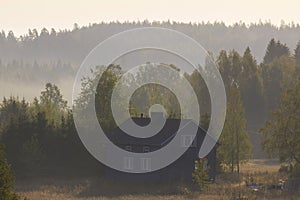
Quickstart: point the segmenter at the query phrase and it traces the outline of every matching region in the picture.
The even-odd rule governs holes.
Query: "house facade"
[[[139,180],[146,182],[160,182],[179,181],[188,182],[192,181],[192,174],[195,168],[195,161],[199,159],[198,155],[203,141],[207,133],[203,128],[197,126],[192,119],[177,119],[167,118],[164,125],[160,132],[153,136],[148,138],[138,138],[127,134],[122,131],[121,126],[113,130],[111,134],[107,134],[108,138],[116,145],[124,150],[139,153],[145,153],[155,151],[165,146],[174,138],[178,131],[180,125],[186,126],[196,126],[197,133],[195,138],[190,135],[185,135],[181,139],[181,144],[177,146],[180,148],[184,145],[187,149],[176,161],[165,167],[157,171],[149,172],[151,168],[151,160],[143,160],[141,167],[144,167],[146,173],[129,173],[118,171],[105,166],[104,173],[105,178],[121,180],[120,179],[132,181]],[[214,181],[215,177],[216,155],[217,145],[216,145],[206,157],[208,162],[209,170],[209,178]],[[135,118],[131,118],[138,126],[146,126],[151,122],[151,118],[143,117],[137,117]],[[129,169],[133,167],[130,161],[125,158],[124,161],[124,168]],[[159,113],[150,115],[153,116],[157,116],[161,117]],[[126,120],[123,125],[127,123]]]

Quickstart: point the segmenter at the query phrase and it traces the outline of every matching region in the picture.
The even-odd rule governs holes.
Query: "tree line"
[[[295,48],[294,43],[298,39],[299,35],[300,25],[295,23],[287,24],[282,23],[280,27],[276,27],[269,22],[264,22],[254,23],[247,25],[241,22],[227,27],[224,22],[181,23],[169,21],[160,22],[156,21],[150,22],[146,20],[145,21],[127,22],[122,23],[118,22],[113,22],[107,23],[101,22],[79,27],[77,23],[72,30],[56,30],[52,28],[48,29],[44,28],[40,30],[34,29],[29,29],[28,32],[20,36],[16,36],[12,31],[0,31],[0,59],[5,63],[11,62],[14,59],[32,63],[36,61],[41,64],[54,62],[60,59],[68,63],[78,66],[90,50],[100,42],[112,35],[128,29],[146,27],[160,27],[173,29],[184,33],[195,39],[207,49],[216,54],[222,49],[227,50],[234,49],[240,53],[242,53],[246,46],[250,46],[256,58],[260,61],[263,59],[265,46],[272,36],[286,43],[290,49]]]
[[[65,79],[74,77],[76,73],[77,67],[76,67],[70,63],[65,63],[60,60],[55,62],[45,63],[39,63],[35,61],[33,62],[25,62],[22,60],[13,60],[10,62],[5,63],[0,61],[0,80],[8,82],[26,83],[33,84],[38,84],[42,83],[46,80],[48,82],[55,83]]]
[[[285,45],[272,39],[268,46],[264,61],[259,65],[251,53],[250,48],[246,48],[242,56],[235,49],[229,52],[221,51],[218,56],[212,58],[218,63],[228,97],[227,115],[224,129],[220,140],[222,144],[218,153],[220,162],[229,168],[232,172],[239,171],[240,164],[248,160],[251,156],[251,146],[246,128],[248,122],[261,127],[264,121],[270,119],[263,132],[265,137],[264,144],[265,149],[279,156],[281,160],[290,162],[293,169],[299,165],[299,144],[297,136],[299,132],[298,108],[299,98],[299,77],[300,73],[298,60],[299,50],[299,42],[293,54]],[[39,98],[31,102],[15,97],[4,98],[0,107],[0,125],[1,141],[5,146],[5,152],[9,163],[18,176],[45,175],[56,174],[61,175],[95,173],[100,175],[102,166],[87,152],[77,135],[73,119],[73,112],[68,106],[56,84],[47,83]],[[83,80],[80,97],[75,104],[83,109],[92,101],[91,88],[96,87],[96,107],[98,120],[108,134],[116,125],[111,114],[110,101],[113,89],[123,73],[121,66],[111,65],[107,67],[99,66],[97,71],[93,72],[91,77],[87,77]],[[180,113],[176,97],[166,88],[155,85],[141,88],[134,94],[130,104],[130,112],[132,117],[148,109],[155,103],[162,103],[171,117],[179,117]],[[202,79],[196,72],[183,75],[189,81],[196,93],[200,102],[200,107],[209,113],[210,102],[208,92]],[[134,76],[130,81],[134,83],[146,78],[142,76]],[[139,74],[147,74],[152,73],[145,68]],[[103,74],[98,84],[96,81],[101,70]],[[209,67],[211,63],[208,59],[205,67]],[[209,123],[208,113],[204,125]],[[286,145],[291,147],[282,152]],[[176,66],[168,65],[172,68],[178,70]],[[268,112],[278,109],[274,114]],[[283,116],[286,123],[282,123]]]
[[[76,133],[71,109],[67,107],[67,103],[63,98],[58,87],[52,84],[48,83],[39,98],[35,98],[33,102],[27,102],[16,97],[4,98],[1,104],[0,113],[0,117],[1,143],[5,145],[5,151],[8,161],[11,165],[12,169],[16,172],[19,177],[29,177],[33,175],[37,175],[41,176],[55,174],[63,176],[71,173],[75,173],[79,175],[89,174],[91,171],[96,172],[99,166],[96,161],[85,149]]]

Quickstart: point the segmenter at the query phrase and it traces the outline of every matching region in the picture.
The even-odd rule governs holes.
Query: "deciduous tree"
[[[227,109],[225,123],[222,134],[220,139],[221,143],[220,147],[217,149],[220,154],[221,161],[226,165],[230,167],[232,174],[236,168],[237,173],[241,172],[240,171],[240,164],[247,161],[251,156],[251,145],[248,134],[246,131],[246,122],[244,113],[244,109],[241,101],[239,89],[233,85],[229,88]]]
[[[280,107],[273,112],[273,119],[267,121],[265,126],[260,130],[264,137],[263,146],[266,151],[271,155],[279,156],[280,161],[289,163],[299,169],[300,161],[300,123],[300,76],[294,82],[294,84],[287,88],[283,93],[281,97]]]

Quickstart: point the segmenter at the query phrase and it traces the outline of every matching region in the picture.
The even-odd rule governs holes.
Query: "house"
[[[193,137],[182,137],[182,145],[189,145],[184,154],[174,162],[167,166],[159,170],[151,172],[138,174],[121,172],[105,166],[104,175],[106,178],[120,180],[120,179],[131,180],[140,180],[144,182],[157,182],[180,181],[188,182],[192,181],[192,174],[195,168],[195,161],[199,159],[198,154],[203,141],[207,134],[205,130],[199,126],[196,130],[198,130],[196,136],[193,141],[188,141],[193,139]],[[181,122],[185,126],[197,126],[193,120],[189,119],[177,119],[167,118],[163,127],[157,134],[148,138],[140,138],[134,137],[123,132],[120,127],[128,122],[126,121],[117,128],[113,130],[111,134],[107,134],[107,137],[117,146],[125,150],[137,153],[156,151],[169,143],[175,137]],[[215,180],[216,152],[216,147],[219,145],[216,145],[206,157],[209,165],[209,176],[211,180]],[[153,118],[158,117],[164,113],[156,113],[151,113],[151,118],[141,116],[132,118],[135,123],[140,126],[147,126]]]

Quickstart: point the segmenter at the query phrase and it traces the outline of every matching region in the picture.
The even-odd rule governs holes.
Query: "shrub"
[[[14,175],[10,169],[10,167],[6,159],[4,154],[3,145],[0,145],[0,200],[18,200],[21,198],[13,191],[14,189]]]
[[[192,175],[193,179],[194,182],[198,185],[200,190],[204,190],[208,188],[208,184],[210,183],[209,176],[208,172],[209,172],[208,160],[205,158],[198,160],[195,163],[195,170]]]

